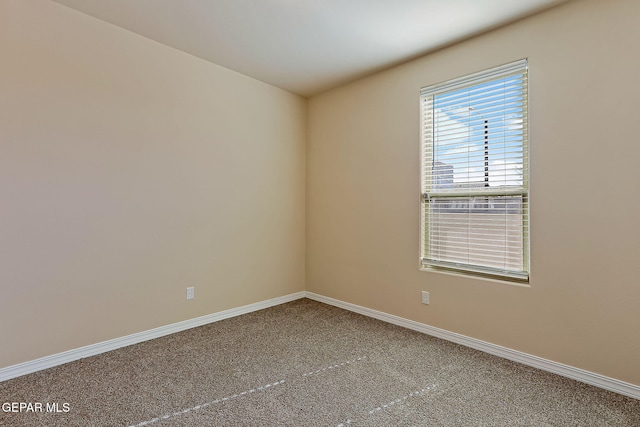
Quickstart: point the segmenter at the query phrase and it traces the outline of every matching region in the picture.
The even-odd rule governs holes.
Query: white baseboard
[[[629,383],[532,355],[466,336],[393,315],[317,294],[310,292],[306,292],[307,298],[331,305],[370,317],[459,344],[510,360],[517,362],[595,386],[640,400],[640,386]]]
[[[373,318],[443,339],[530,366],[592,385],[640,400],[640,386],[546,359],[452,332],[386,313],[310,292],[303,291],[219,312],[110,340],[90,345],[0,369],[0,382],[17,377],[120,348],[229,318],[256,311],[306,297],[310,299],[338,307]]]
[[[0,369],[0,382],[13,378],[42,370],[123,347],[175,333],[214,322],[278,305],[305,297],[305,291],[299,292],[215,313],[137,333],[122,337],[86,346]]]

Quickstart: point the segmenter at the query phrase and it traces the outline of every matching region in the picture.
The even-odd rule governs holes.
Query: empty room
[[[640,426],[640,206],[638,157],[640,0],[0,0],[0,426]]]

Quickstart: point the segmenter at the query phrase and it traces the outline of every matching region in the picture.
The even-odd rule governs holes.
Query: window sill
[[[531,288],[529,280],[521,280],[495,275],[470,272],[461,271],[439,267],[431,267],[433,266],[425,267],[421,262],[418,270],[431,273],[441,274],[469,279],[469,278],[501,284],[511,285],[526,288]]]

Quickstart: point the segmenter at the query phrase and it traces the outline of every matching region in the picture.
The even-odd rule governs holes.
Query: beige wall
[[[47,0],[1,0],[0,11],[0,368],[59,352],[239,306],[304,290],[304,228],[306,100],[294,95],[130,33]],[[185,287],[195,286],[195,300],[185,301]]]
[[[640,385],[640,226],[640,199],[637,195],[640,180],[638,126],[640,87],[637,83],[640,1],[578,1],[574,2],[310,99],[307,156],[307,290],[403,317]],[[531,281],[528,287],[418,270],[419,240],[419,88],[528,56],[530,83],[531,197]],[[431,305],[420,304],[420,290],[430,291]]]

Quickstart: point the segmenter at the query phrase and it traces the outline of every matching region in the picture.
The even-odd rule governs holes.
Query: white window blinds
[[[527,60],[521,60],[516,62],[421,89],[422,155],[422,248],[421,260],[424,267],[451,269],[527,281],[529,269],[528,239],[529,233],[527,79]]]

